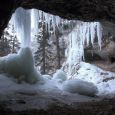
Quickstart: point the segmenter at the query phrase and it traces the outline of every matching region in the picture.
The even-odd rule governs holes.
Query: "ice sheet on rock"
[[[36,35],[38,34],[39,26],[38,21],[39,23],[39,16],[40,14],[38,10],[36,9],[32,9],[31,12],[31,34],[32,38]]]

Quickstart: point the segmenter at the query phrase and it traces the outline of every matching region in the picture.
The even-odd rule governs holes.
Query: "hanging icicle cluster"
[[[59,26],[59,25],[61,22],[63,26],[63,21],[65,21],[58,16],[55,16],[44,12],[36,9],[28,10],[26,10],[22,8],[18,8],[14,14],[13,15],[10,21],[10,24],[14,25],[15,30],[18,38],[21,40],[22,46],[23,47],[29,46],[30,44],[31,37],[32,37],[38,34],[39,28],[39,22],[43,21],[47,23],[47,25],[46,25],[48,29],[49,32],[51,27],[52,29],[53,27],[53,32],[55,35],[55,28]]]
[[[49,32],[51,27],[52,26],[54,32],[55,30],[55,28],[59,26],[60,22],[63,26],[64,21],[66,24],[66,22],[69,23],[69,21],[61,19],[60,17],[45,13],[45,12],[34,9],[30,10],[25,10],[22,8],[18,8],[14,14],[12,20],[11,18],[11,23],[14,24],[15,29],[18,37],[22,40],[22,47],[29,46],[31,40],[31,36],[37,34],[39,27],[38,22],[44,19],[47,23],[48,29]],[[98,41],[98,43],[101,50],[101,44],[102,32],[102,28],[100,24],[101,23],[95,22],[90,23],[88,22],[84,22],[76,21],[77,23],[75,27],[71,33],[70,33],[68,37],[69,37],[69,45],[67,53],[68,61],[71,65],[77,62],[81,62],[84,57],[84,45],[89,45],[89,43],[94,44],[94,40],[97,35]]]
[[[93,47],[94,41],[94,40],[97,36],[98,40],[98,44],[101,50],[101,44],[102,32],[102,28],[99,22],[90,22],[92,23],[86,22],[78,22],[78,23],[71,33],[70,33],[68,37],[69,37],[69,45],[67,53],[68,60],[70,63],[70,60],[73,65],[75,62],[79,62],[83,60],[81,59],[84,59],[84,46],[87,45],[87,46],[91,43]]]
[[[82,22],[78,21],[75,27],[71,33],[70,32],[69,36],[67,36],[68,41],[69,39],[68,43],[68,47],[66,51],[67,63],[66,61],[67,67],[66,72],[67,70],[69,75],[71,75],[73,72],[74,69],[76,71],[77,68],[78,70],[77,65],[79,66],[79,64],[83,59],[84,61],[84,46],[91,44],[93,47],[95,38],[99,39],[98,40],[98,44],[100,49],[101,49],[101,44],[102,32],[102,28],[100,23],[98,22],[90,22],[92,23],[86,22]]]
[[[39,22],[45,22],[48,30],[49,32],[52,27],[53,34],[54,33],[55,35],[55,29],[58,27],[62,26],[62,29],[65,23],[66,25],[66,22],[69,26],[70,29],[72,25],[71,26],[70,21],[61,19],[60,17],[45,13],[45,12],[34,9],[30,10],[25,10],[22,8],[18,8],[14,14],[10,22],[13,24],[17,34],[17,37],[22,40],[21,41],[22,47],[30,47],[30,45],[31,37],[32,37],[38,34],[39,30]],[[87,45],[92,44],[93,47],[94,42],[94,40],[97,36],[98,40],[98,43],[101,50],[102,28],[100,24],[101,23],[95,22],[91,22],[93,23],[86,22],[76,21],[76,25],[70,34],[67,36],[66,37],[69,41],[68,48],[66,52],[67,61],[69,70],[68,73],[71,74],[73,69],[71,68],[74,66],[78,67],[75,65],[79,63],[84,59],[84,46]],[[63,31],[63,29],[61,30]]]
[[[31,16],[32,24],[33,34],[37,34],[38,30],[39,32],[39,27],[38,22],[41,22],[42,21],[47,23],[47,25],[46,25],[48,29],[49,32],[51,27],[52,27],[55,34],[55,28],[59,26],[59,25],[62,21],[62,20],[59,16],[55,16],[44,12],[39,10],[33,9],[31,11]]]

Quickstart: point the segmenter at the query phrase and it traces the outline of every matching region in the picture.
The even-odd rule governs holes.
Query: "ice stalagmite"
[[[31,50],[29,47],[24,47],[26,48],[21,48],[18,54],[10,54],[2,58],[0,58],[0,72],[3,73],[7,73],[9,77],[10,76],[13,77],[18,82],[22,82],[24,81],[28,83],[35,83],[42,80],[41,76],[37,71],[34,66],[34,62]]]
[[[16,79],[17,82],[21,82],[24,81],[28,83],[35,83],[42,80],[41,76],[34,66],[34,61],[31,49],[30,50],[31,33],[31,11],[29,10],[25,10],[22,8],[18,8],[14,14],[11,20],[11,23],[14,24],[14,29],[15,27],[16,33],[18,38],[21,39],[21,48],[18,54],[9,54],[9,55],[4,57],[0,59],[0,72],[2,73],[6,73],[10,76],[11,76]]]

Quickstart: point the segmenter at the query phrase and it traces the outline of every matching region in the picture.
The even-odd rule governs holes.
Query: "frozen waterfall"
[[[17,35],[18,39],[20,39],[21,43],[21,48],[17,54],[10,54],[0,59],[0,72],[2,73],[6,73],[10,76],[16,79],[17,82],[21,82],[24,81],[30,83],[36,83],[38,81],[42,81],[41,75],[39,73],[36,69],[34,65],[34,61],[31,49],[30,50],[31,36],[31,10],[25,10],[22,8],[18,8],[13,15],[10,22],[13,25]]]
[[[44,21],[44,19],[47,23],[49,29],[50,27],[51,26],[53,26],[53,30],[55,31],[55,26],[58,26],[59,22],[60,24],[60,19],[57,15],[56,17],[52,15],[44,13],[43,11],[39,11],[34,9],[30,10],[26,10],[22,8],[18,8],[13,15],[10,21],[10,24],[14,26],[14,30],[16,31],[16,36],[17,34],[18,39],[20,39],[21,43],[21,48],[18,54],[10,54],[7,56],[0,59],[0,72],[2,73],[6,73],[14,78],[19,82],[25,81],[29,83],[35,83],[38,81],[43,81],[43,78],[42,80],[41,76],[34,66],[34,61],[31,49],[30,50],[31,37],[34,35],[38,34],[39,27],[38,22],[40,21]],[[52,25],[51,25],[51,21],[52,21]]]
[[[11,22],[14,26],[18,39],[22,40],[21,41],[21,47],[29,47],[30,46],[31,34],[31,14],[30,10],[25,10],[22,8],[18,8],[15,12],[12,17]]]
[[[68,36],[66,36],[69,41],[68,42],[68,47],[66,51],[67,62],[66,60],[67,69],[66,72],[68,73],[68,77],[69,76],[73,74],[74,74],[73,70],[76,71],[76,70],[79,66],[79,64],[83,59],[84,61],[84,46],[87,45],[92,44],[92,46],[93,46],[95,38],[97,37],[98,39],[99,48],[101,49],[101,48],[102,28],[100,23],[98,22],[90,22],[92,23],[86,22],[76,21],[76,25],[72,31]],[[38,22],[43,21],[43,22],[45,21],[47,26],[50,32],[50,28],[53,27],[54,35],[55,33],[55,28],[62,24],[63,27],[64,21],[69,23],[69,21],[61,19],[60,17],[45,13],[45,12],[34,9],[30,10],[25,10],[22,8],[18,8],[12,18],[11,21],[14,25],[17,35],[21,40],[22,47],[30,47],[31,37],[38,34],[39,28]]]
[[[69,77],[75,73],[79,67],[79,63],[84,60],[84,46],[89,46],[87,45],[92,44],[92,46],[93,46],[95,38],[97,37],[98,39],[98,43],[100,50],[101,48],[102,32],[102,28],[100,23],[98,22],[82,22],[78,21],[76,25],[72,32],[67,36],[68,42],[68,48],[66,50],[66,58],[67,56],[66,67],[65,65],[63,66],[67,69],[65,71],[67,72]]]

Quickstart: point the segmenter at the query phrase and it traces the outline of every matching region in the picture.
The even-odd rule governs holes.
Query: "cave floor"
[[[5,92],[4,94],[0,93],[0,115],[115,115],[115,98],[112,97],[111,99],[106,98],[102,97],[92,97],[84,96],[76,94],[62,94],[59,92],[55,93],[47,92],[40,92],[32,91],[30,92],[22,91],[19,90],[15,92]]]
[[[85,96],[77,94],[73,94],[59,90],[55,85],[46,85],[46,86],[38,84],[33,84],[33,85],[22,83],[23,84],[18,84],[12,81],[11,78],[5,77],[1,75],[0,78],[0,115],[115,115],[115,96],[113,96],[110,98],[107,97],[109,96],[101,97],[97,97],[99,96],[93,97]]]
[[[48,109],[44,110],[45,109],[39,109],[33,108],[19,111],[13,110],[10,108],[8,108],[8,105],[12,104],[11,101],[7,102],[6,100],[6,102],[4,101],[0,102],[0,115],[115,115],[115,99],[104,99],[100,101],[84,102],[76,102],[71,105],[67,105],[62,103],[58,103],[58,102],[49,106]],[[27,105],[25,100],[17,100],[14,104],[14,108],[15,106],[15,105],[17,102],[19,106],[29,106]]]

